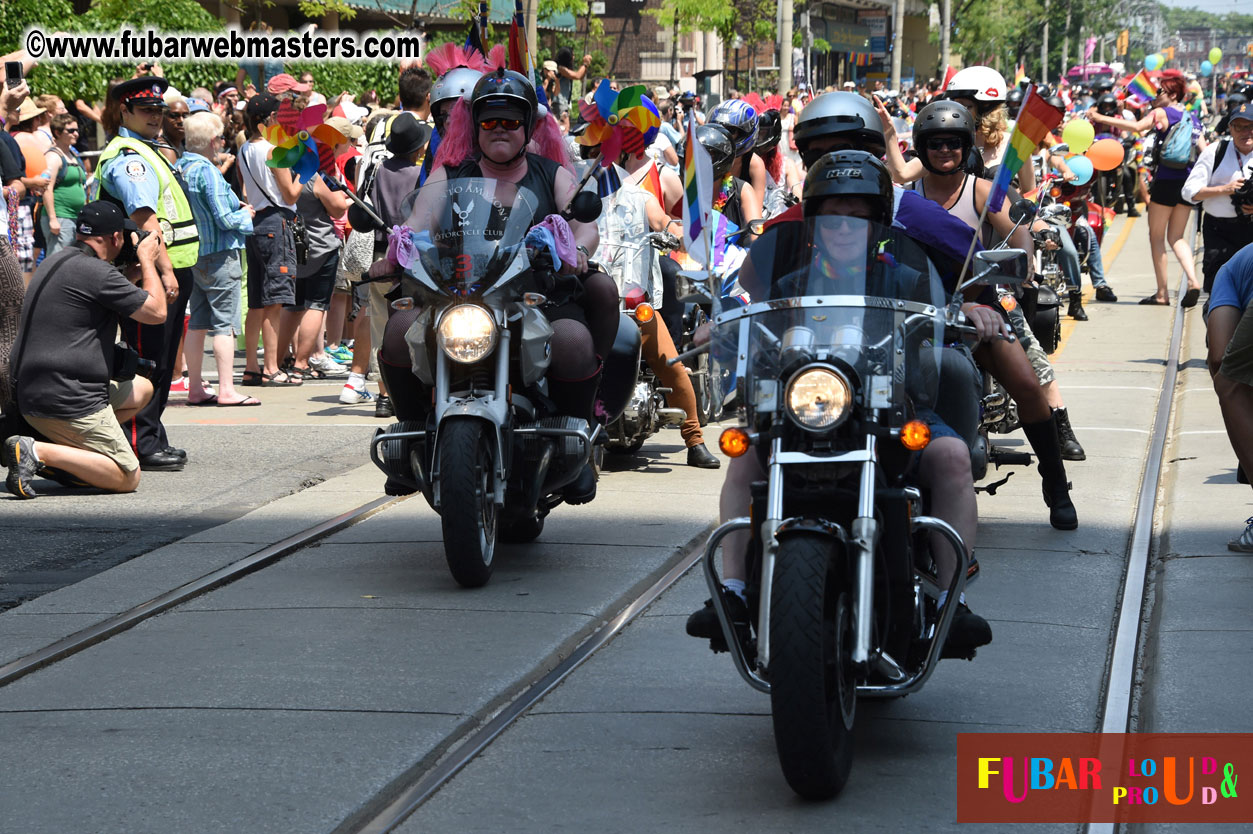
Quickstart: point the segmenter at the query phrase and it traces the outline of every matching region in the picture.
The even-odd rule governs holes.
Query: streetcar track
[[[342,529],[352,526],[406,499],[388,496],[373,500],[296,533],[199,578],[180,585],[145,602],[102,620],[39,649],[0,666],[0,688],[33,672],[75,655],[167,610],[268,566]]]

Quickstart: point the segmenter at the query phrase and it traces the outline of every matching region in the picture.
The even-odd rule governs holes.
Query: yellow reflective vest
[[[174,169],[167,160],[148,143],[128,137],[115,136],[108,144],[99,159],[99,169],[102,174],[113,160],[129,151],[140,156],[157,177],[160,191],[155,211],[171,264],[175,268],[191,268],[197,263],[199,251],[198,233],[191,207],[181,185],[174,175]]]

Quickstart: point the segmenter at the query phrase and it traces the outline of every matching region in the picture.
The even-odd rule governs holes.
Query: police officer
[[[175,170],[157,149],[166,107],[163,96],[169,85],[162,77],[146,76],[121,82],[109,94],[121,104],[121,126],[99,157],[101,198],[117,202],[140,229],[156,234],[164,243],[158,261],[158,270],[166,295],[168,314],[163,324],[147,325],[132,321],[123,322],[124,339],[144,357],[157,363],[152,379],[155,392],[151,402],[123,426],[144,471],[180,471],[186,463],[186,453],[170,446],[160,418],[167,403],[180,340],[185,309],[193,282],[192,269],[198,258],[197,229],[190,205]]]

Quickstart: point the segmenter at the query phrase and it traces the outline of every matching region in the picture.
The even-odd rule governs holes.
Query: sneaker
[[[959,603],[952,619],[947,637],[941,653],[941,658],[973,659],[977,647],[991,643],[992,633],[989,625],[985,619],[973,613],[965,603]]]
[[[1228,549],[1235,552],[1248,553],[1253,553],[1253,517],[1246,520],[1246,527],[1240,536],[1228,542]]]
[[[338,345],[332,348],[330,347],[326,348],[325,353],[338,363],[346,365],[351,363],[353,358],[353,351],[342,345]]]
[[[349,384],[345,384],[339,397],[339,402],[346,405],[375,402],[375,397],[364,386],[360,389],[355,388]]]
[[[341,377],[346,377],[349,373],[348,369],[338,363],[328,355],[324,354],[320,356],[309,357],[309,367],[324,374],[324,378]]]
[[[34,499],[37,495],[29,482],[34,479],[41,465],[35,451],[33,438],[15,435],[10,437],[3,444],[3,463],[8,466],[9,471],[6,481],[6,486],[9,492],[20,499]]]
[[[187,377],[183,376],[173,381],[170,386],[170,393],[176,393],[187,394],[190,389],[189,381]]]
[[[691,636],[710,640],[710,648],[715,652],[729,651],[712,600],[706,600],[703,607],[690,615],[686,623],[686,633]],[[745,602],[739,595],[724,588],[722,592],[732,623],[742,646],[747,644],[751,636],[749,611]]]
[[[386,418],[395,416],[394,408],[390,397],[386,395],[381,394],[375,397],[375,418]]]
[[[1117,302],[1118,298],[1112,289],[1107,285],[1102,285],[1095,288],[1095,299],[1102,302]]]

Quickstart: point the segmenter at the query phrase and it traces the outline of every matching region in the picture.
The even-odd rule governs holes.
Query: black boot
[[[1082,305],[1082,294],[1081,290],[1070,290],[1068,295],[1069,299],[1069,307],[1067,315],[1078,321],[1087,321],[1088,317]]]
[[[586,420],[594,425],[594,407],[602,369],[598,367],[596,372],[588,378],[577,380],[567,380],[549,379],[549,396],[560,413]],[[589,459],[577,478],[563,488],[562,495],[566,502],[573,505],[590,503],[595,497],[598,477],[594,463]]]
[[[1077,439],[1069,421],[1067,408],[1054,408],[1053,413],[1058,432],[1061,449],[1062,459],[1069,461],[1082,461],[1086,459],[1085,451]]]
[[[1050,509],[1050,523],[1058,530],[1072,530],[1078,527],[1077,513],[1069,495],[1070,486],[1067,480],[1055,418],[1051,415],[1048,420],[1021,426],[1038,459],[1038,470],[1042,479],[1044,501]]]

